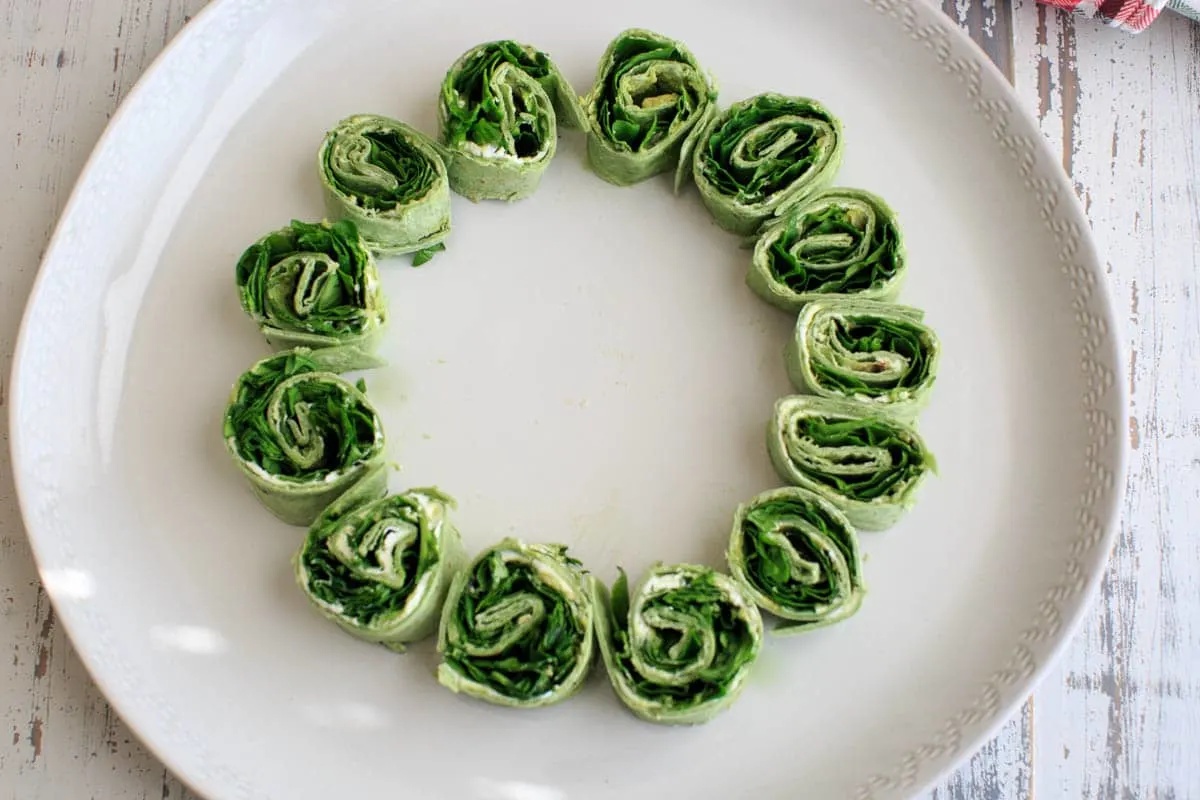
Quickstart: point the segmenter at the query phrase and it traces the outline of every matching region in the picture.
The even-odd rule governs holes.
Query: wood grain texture
[[[1036,790],[1041,797],[1169,799],[1200,798],[1200,762],[1195,758],[1200,726],[1200,610],[1200,400],[1195,379],[1200,318],[1197,294],[1200,271],[1200,27],[1180,17],[1164,16],[1145,34],[1132,37],[1024,4],[1016,8],[1017,85],[1039,86],[1038,112],[1043,133],[1061,149],[1107,262],[1110,284],[1125,315],[1125,336],[1131,359],[1129,379],[1133,408],[1127,427],[1132,452],[1120,535],[1096,607],[1058,669],[1037,691]]]
[[[1194,756],[1200,734],[1200,680],[1193,666],[1200,661],[1200,474],[1200,398],[1194,378],[1200,315],[1197,296],[1200,256],[1200,26],[1166,14],[1147,32],[1135,37],[1023,0],[1009,3],[1012,63],[1001,62],[1045,136],[1060,152],[1107,260],[1110,285],[1126,314],[1124,335],[1130,355],[1129,383],[1133,405],[1127,428],[1132,452],[1120,534],[1097,603],[1070,649],[1021,713],[962,770],[932,793],[934,798],[1081,798],[1087,800],[1180,800],[1200,797],[1200,764]],[[996,58],[981,29],[988,7],[948,0],[942,5]]]
[[[930,794],[934,800],[1029,800],[1034,797],[1097,800],[1195,800],[1200,797],[1200,766],[1194,754],[1200,734],[1200,659],[1200,396],[1196,388],[1200,330],[1197,276],[1200,272],[1200,26],[1166,16],[1137,38],[1037,6],[1031,0],[944,0],[943,6],[1010,78],[1049,140],[1059,149],[1107,257],[1110,282],[1125,316],[1133,407],[1127,430],[1133,450],[1121,534],[1098,603],[1072,646],[1029,703],[969,762]],[[0,469],[0,642],[12,650],[0,656],[0,800],[194,798],[137,742],[97,692],[55,621],[34,569],[15,504],[7,443],[5,392],[17,324],[45,244],[82,164],[111,113],[162,45],[205,3],[201,0],[0,0],[8,41],[0,58],[0,101],[9,112],[0,121],[0,192],[6,213],[0,217]]]

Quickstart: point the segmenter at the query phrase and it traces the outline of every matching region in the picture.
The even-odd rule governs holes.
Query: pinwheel
[[[236,282],[242,307],[273,346],[280,348],[303,346],[315,348],[351,344],[367,352],[374,349],[387,323],[386,305],[380,287],[375,261],[351,220],[315,224],[294,220],[289,227],[271,232],[246,249],[236,265]]]
[[[434,142],[419,131],[399,121],[378,115],[362,114],[345,118],[327,133],[319,151],[318,165],[328,213],[332,218],[353,220],[370,249],[379,255],[390,255],[424,250],[442,242],[450,232],[450,195],[446,168]]]
[[[297,348],[261,359],[237,379],[225,411],[223,430],[228,452],[244,474],[256,496],[276,517],[292,525],[308,526],[326,506],[364,477],[383,457],[385,438],[381,420],[366,395],[362,380],[356,387],[335,373],[378,364],[353,348],[328,348],[317,350]]]
[[[436,630],[449,585],[466,560],[459,533],[448,518],[455,501],[435,488],[414,488],[399,494],[387,494],[386,467],[379,466],[330,504],[310,527],[306,540],[293,561],[297,582],[318,611],[354,636],[403,652],[404,644],[425,638]]]
[[[767,432],[768,452],[781,478],[821,495],[844,513],[858,530],[883,530],[893,525],[916,501],[917,490],[927,475],[936,469],[936,461],[915,429],[854,402],[807,396],[788,396],[777,401]]]
[[[799,487],[786,487],[762,493],[738,507],[726,556],[732,573],[758,605],[780,618],[772,633],[787,634],[829,625],[849,617],[859,610],[865,593],[857,534],[845,516],[818,494]]]
[[[902,235],[894,214],[882,199],[868,192],[854,189],[829,189],[793,207],[782,218],[768,225],[757,241],[747,279],[748,286],[767,302],[789,312],[797,312],[809,301],[835,295],[849,295],[862,299],[892,300],[898,292],[906,272],[905,250]]]
[[[785,349],[785,362],[791,382],[798,389],[806,389],[819,396],[853,400],[872,410],[911,421],[926,404],[935,381],[940,354],[940,342],[934,331],[923,322],[924,313],[917,308],[874,301],[841,298],[816,301],[808,304],[798,317],[793,336]]]
[[[831,185],[840,167],[844,148],[841,122],[817,100],[766,92],[738,102],[713,118],[697,136],[691,169],[702,200],[720,227],[745,236],[757,232],[764,222]]]
[[[546,706],[564,701],[579,690],[591,667],[594,651],[594,620],[591,585],[593,580],[560,544],[527,544],[509,537],[478,555],[452,584],[441,619],[438,648],[443,660],[438,669],[438,681],[450,690],[499,705],[522,708]]]
[[[558,124],[576,128],[584,127],[578,100],[572,88],[545,53],[529,46],[506,39],[478,45],[465,53],[448,69],[439,94],[438,117],[451,189],[472,200],[490,199],[519,200],[532,195],[556,152]]]
[[[690,51],[682,43],[646,29],[627,29],[614,38],[602,56],[593,87],[582,103],[587,123],[587,152],[592,169],[602,178],[616,185],[631,185],[686,163],[685,140],[714,114],[717,89]]]
[[[751,597],[731,578],[702,565],[654,566],[632,598],[623,571],[610,592],[596,582],[597,633],[603,660],[616,695],[637,717],[661,724],[696,724],[706,722],[733,703],[740,694],[761,647],[763,629],[761,616]]]

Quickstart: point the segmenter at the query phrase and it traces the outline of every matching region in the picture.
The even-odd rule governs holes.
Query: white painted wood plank
[[[56,622],[37,578],[16,507],[7,442],[7,411],[4,407],[13,344],[22,309],[48,236],[78,173],[112,111],[162,45],[204,2],[191,0],[0,0],[6,43],[0,54],[0,149],[0,333],[0,537],[0,643],[0,707],[5,725],[0,731],[0,800],[74,800],[91,797],[106,800],[185,798],[188,794],[132,736],[94,687]]]
[[[1017,3],[1015,32],[1016,80],[1052,142],[1061,147],[1108,263],[1109,278],[1120,308],[1126,309],[1124,335],[1131,349],[1132,416],[1127,422],[1133,451],[1121,532],[1098,603],[1069,653],[1036,694],[1035,796],[1092,799],[1200,798],[1200,764],[1195,756],[1200,725],[1200,607],[1200,393],[1195,380],[1200,313],[1197,303],[1200,245],[1197,169],[1200,155],[1200,27],[1166,15],[1136,38],[1036,8],[1026,0]]]
[[[1005,724],[1000,733],[970,758],[967,763],[932,791],[928,800],[1032,800],[1034,729],[1035,722],[1033,702],[1027,702],[1015,717]]]
[[[1196,278],[1200,257],[1197,166],[1200,162],[1200,27],[1167,16],[1136,38],[1019,0],[1013,4],[1014,78],[1018,92],[1052,144],[1060,150],[1109,259],[1110,280],[1118,298],[1130,308],[1125,335],[1134,355],[1130,379],[1135,404],[1128,431],[1135,448],[1121,535],[1099,602],[1070,652],[1030,705],[960,771],[934,793],[934,798],[1179,798],[1200,796],[1200,769],[1194,756],[1200,725],[1200,693],[1191,666],[1197,661],[1200,632],[1195,598],[1200,597],[1197,468],[1200,464],[1200,398],[1184,364],[1193,361],[1197,335]],[[964,24],[981,10],[955,0],[952,12]],[[1017,735],[1032,720],[1031,737]],[[1021,749],[1035,743],[1032,758]]]

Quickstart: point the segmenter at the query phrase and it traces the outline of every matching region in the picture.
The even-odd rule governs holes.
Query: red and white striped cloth
[[[1136,34],[1146,29],[1165,8],[1170,8],[1194,19],[1200,19],[1200,0],[1038,0],[1045,4],[1074,11],[1100,20],[1108,24]]]

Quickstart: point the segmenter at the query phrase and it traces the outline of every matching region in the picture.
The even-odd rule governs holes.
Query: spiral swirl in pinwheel
[[[446,73],[439,97],[438,116],[451,190],[474,201],[483,199],[520,200],[533,194],[556,151],[558,124],[578,128],[583,127],[582,112],[573,89],[544,52],[509,39],[481,44],[462,55]]]
[[[450,232],[450,193],[446,167],[433,141],[417,130],[399,121],[378,115],[361,114],[345,118],[327,133],[319,151],[318,164],[328,214],[334,219],[352,219],[369,248],[379,255],[391,255],[423,250],[443,241]]]
[[[767,491],[738,507],[726,556],[734,578],[743,585],[757,604],[781,619],[771,632],[783,635],[829,625],[852,616],[860,607],[866,591],[861,572],[860,550],[856,531],[840,511],[816,493],[794,486]]]
[[[808,396],[791,396],[778,399],[767,432],[768,452],[780,478],[821,495],[845,514],[850,523],[860,530],[883,530],[893,525],[915,502],[918,488],[927,475],[936,470],[936,461],[915,429],[854,402]]]
[[[817,100],[766,92],[738,102],[714,117],[698,135],[691,166],[693,177],[706,207],[722,228],[743,235],[755,234],[767,219],[782,215],[788,208],[829,187],[841,166],[843,147],[842,123]]]
[[[810,302],[798,317],[794,333],[785,350],[785,361],[790,380],[797,389],[807,389],[818,396],[848,399],[862,404],[871,410],[907,421],[914,419],[926,403],[934,385],[940,353],[940,342],[934,331],[923,322],[924,313],[917,308],[874,301],[840,298]]]
[[[648,721],[665,724],[698,724],[710,720],[737,699],[761,647],[763,628],[762,618],[752,598],[733,579],[706,566],[685,564],[670,566],[656,565],[648,574],[632,599],[623,570],[610,593],[597,581],[594,587],[598,638],[603,661],[617,697],[637,716]]]
[[[898,292],[906,270],[904,240],[894,214],[881,198],[867,191],[839,188],[826,190],[790,209],[783,218],[769,223],[757,240],[746,282],[753,291],[769,303],[790,312],[797,312],[809,301],[833,295],[849,295],[861,299],[892,300]]]
[[[443,660],[438,669],[438,681],[453,691],[499,705],[521,708],[549,706],[567,699],[579,690],[591,667],[594,651],[594,619],[591,584],[595,581],[583,571],[581,563],[569,556],[565,546],[553,544],[527,544],[509,537],[478,555],[452,584],[441,619],[438,648]]]
[[[414,488],[399,494],[387,494],[387,468],[379,465],[348,491],[332,502],[310,527],[306,540],[293,561],[297,582],[319,612],[356,637],[403,652],[405,644],[425,638],[436,630],[450,582],[467,561],[459,534],[447,516],[455,501],[434,488]]]
[[[234,386],[224,416],[223,431],[229,453],[248,480],[256,496],[276,517],[292,525],[309,526],[324,508],[364,477],[383,457],[385,439],[382,422],[366,396],[363,381],[354,386],[335,373],[379,365],[354,348],[294,349],[263,358],[240,376]]]
[[[582,103],[587,122],[587,152],[592,169],[602,178],[616,185],[632,185],[688,162],[685,141],[715,113],[716,88],[690,51],[680,42],[644,29],[627,29],[614,38],[603,55],[593,87]]]
[[[281,349],[299,346],[318,348],[351,344],[365,351],[373,350],[386,326],[387,315],[374,258],[350,220],[313,224],[294,220],[289,227],[269,233],[244,251],[236,266],[236,279],[241,305],[271,345]]]

